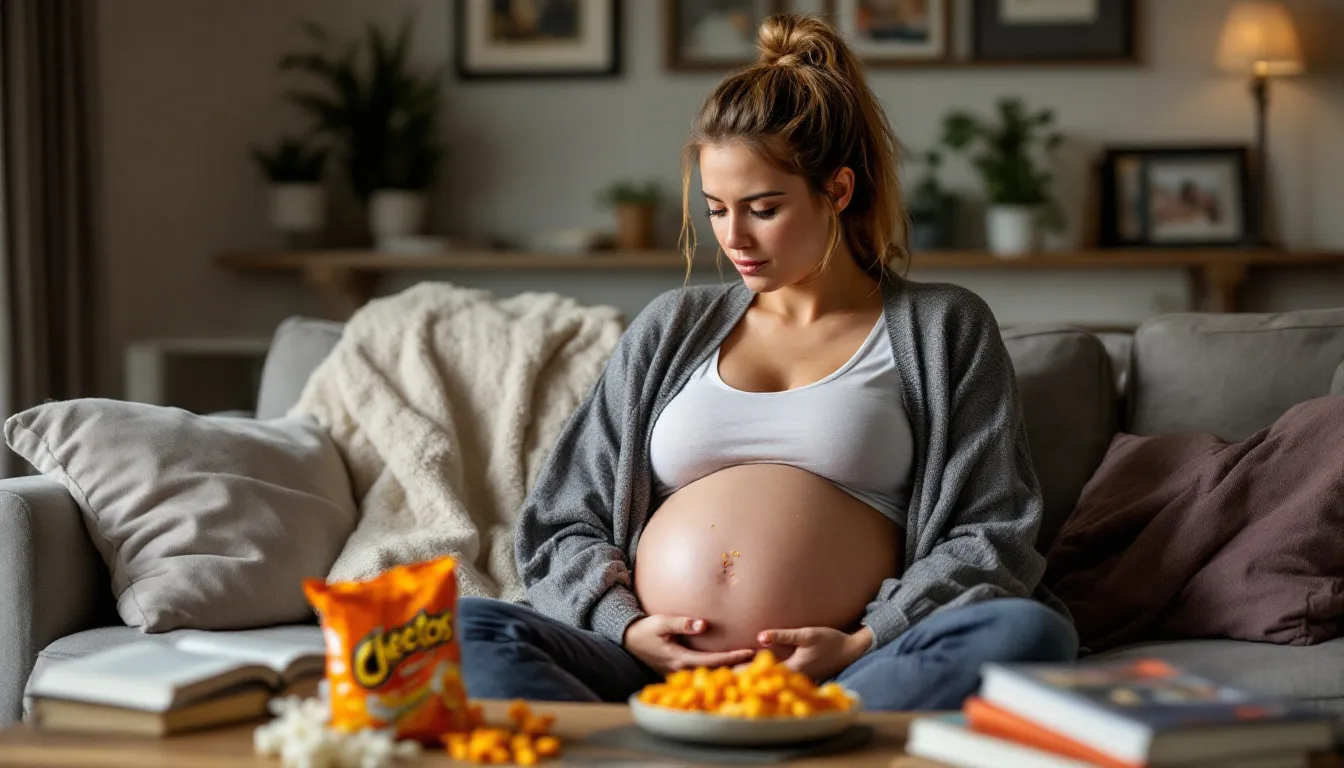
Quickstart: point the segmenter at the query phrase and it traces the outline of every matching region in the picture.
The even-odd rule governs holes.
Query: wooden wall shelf
[[[239,274],[274,273],[299,273],[346,317],[375,294],[378,279],[388,273],[427,271],[583,271],[685,270],[681,255],[672,251],[611,251],[580,255],[501,251],[465,251],[448,254],[410,255],[348,250],[284,252],[232,252],[218,255],[216,265]],[[943,269],[1011,270],[1032,269],[1126,269],[1183,268],[1189,270],[1194,280],[1196,306],[1207,311],[1236,312],[1236,295],[1250,268],[1344,265],[1344,251],[1288,251],[1268,249],[1105,249],[1034,254],[1014,259],[1003,259],[984,251],[965,250],[917,252],[912,265],[915,271]],[[713,258],[698,259],[696,270],[714,269]],[[725,274],[732,275],[731,266],[725,263]]]

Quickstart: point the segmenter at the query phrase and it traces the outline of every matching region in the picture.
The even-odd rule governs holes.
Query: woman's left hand
[[[757,639],[761,647],[791,651],[783,663],[791,669],[806,674],[815,681],[826,680],[838,674],[863,655],[871,643],[871,631],[865,627],[852,635],[829,627],[809,627],[792,629],[765,630],[759,633]]]

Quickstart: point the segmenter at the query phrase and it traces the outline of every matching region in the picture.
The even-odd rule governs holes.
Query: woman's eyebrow
[[[738,199],[737,203],[745,203],[767,197],[784,195],[784,191],[767,191],[755,193]],[[723,202],[720,198],[702,191],[703,196],[716,202]]]

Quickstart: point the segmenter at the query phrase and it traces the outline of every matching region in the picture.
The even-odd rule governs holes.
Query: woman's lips
[[[769,262],[765,260],[730,259],[741,275],[750,275],[754,274],[764,267]]]

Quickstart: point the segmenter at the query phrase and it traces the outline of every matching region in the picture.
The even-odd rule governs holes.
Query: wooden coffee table
[[[0,732],[0,765],[51,766],[187,766],[206,768],[217,766],[279,766],[279,760],[254,756],[252,740],[255,723],[159,739],[140,737],[42,732],[26,725],[16,725]],[[588,733],[631,723],[628,707],[618,704],[533,703],[532,708],[537,713],[553,713],[556,717],[554,732],[564,740],[563,759],[546,764],[606,766],[639,765],[689,766],[694,765],[674,758],[607,749],[583,743]],[[862,713],[860,721],[875,727],[875,738],[866,748],[825,757],[787,762],[787,766],[841,766],[891,768],[894,759],[900,757],[913,713]],[[459,765],[440,750],[427,749],[418,762],[398,765],[444,766]],[[488,723],[506,723],[507,702],[487,701],[482,703]],[[900,768],[935,765],[909,758],[899,761]]]

